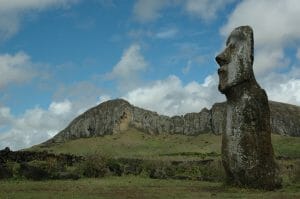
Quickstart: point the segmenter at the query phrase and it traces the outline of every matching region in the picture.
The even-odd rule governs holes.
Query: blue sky
[[[300,27],[298,26],[300,17],[300,3],[296,0],[268,0],[264,1],[250,0],[93,0],[86,1],[80,0],[0,0],[0,144],[0,148],[7,146],[16,149],[27,147],[45,141],[67,125],[73,118],[87,109],[109,99],[122,97],[135,105],[168,115],[183,114],[189,112],[198,112],[205,107],[210,108],[213,103],[226,100],[217,90],[218,79],[216,73],[217,65],[214,60],[215,55],[222,50],[226,38],[234,27],[247,24],[253,26],[255,37],[255,56],[254,71],[259,82],[266,90],[270,100],[278,101],[300,105],[300,70],[299,66],[300,56]]]

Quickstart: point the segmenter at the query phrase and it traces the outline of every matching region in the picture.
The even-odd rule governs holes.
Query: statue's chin
[[[221,93],[227,95],[225,94],[229,92],[228,91],[234,86],[230,85],[226,84],[226,85],[219,84],[218,87],[218,89]]]
[[[218,85],[218,89],[222,94],[226,94],[225,93],[227,89],[220,84]]]

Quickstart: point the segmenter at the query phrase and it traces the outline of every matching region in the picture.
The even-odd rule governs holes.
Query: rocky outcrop
[[[270,114],[271,130],[272,133],[277,134],[298,137],[300,137],[300,107],[295,105],[271,101],[269,101]],[[211,132],[215,134],[222,134],[225,128],[226,122],[226,102],[221,103],[215,103],[212,107],[211,111],[212,117],[211,115],[212,120],[211,125]]]
[[[133,106],[123,99],[117,99],[105,102],[93,108],[92,108],[76,118],[63,130],[46,143],[57,142],[65,142],[63,141],[79,138],[108,135],[122,132],[132,127],[149,134],[158,134],[167,133],[174,134],[197,135],[203,133],[211,132],[211,111],[205,108],[199,113],[189,113],[183,116],[176,116],[170,117],[157,114],[157,113]]]
[[[271,114],[271,132],[283,135],[296,136],[300,137],[300,107],[298,106],[282,103],[271,101],[269,101],[269,105]]]
[[[125,130],[130,127],[136,128],[146,133],[153,134],[169,133],[174,134],[197,135],[205,133],[221,134],[224,131],[226,123],[226,102],[214,104],[210,110],[204,108],[198,113],[189,113],[183,116],[175,116],[171,117],[160,115],[155,112],[150,111],[134,106],[122,99],[117,99],[105,102],[87,111],[73,120],[67,127],[46,143],[57,142],[62,142],[66,140],[85,137],[102,136],[120,132]],[[271,128],[272,132],[285,135],[300,136],[300,107],[292,105],[275,102],[270,102],[269,104],[271,112]]]
[[[212,117],[211,124],[211,131],[212,133],[217,135],[222,134],[222,133],[225,129],[226,125],[226,102],[222,102],[224,103],[216,103],[212,106],[211,111],[211,119]]]
[[[256,188],[261,188],[271,190],[281,187],[281,180],[279,177],[279,172],[275,161],[271,138],[270,112],[267,94],[256,81],[253,70],[254,45],[252,28],[248,26],[241,26],[233,30],[227,40],[225,49],[215,58],[220,67],[218,70],[219,80],[219,91],[226,96],[226,122],[225,129],[222,133],[222,161],[228,182],[235,185]]]

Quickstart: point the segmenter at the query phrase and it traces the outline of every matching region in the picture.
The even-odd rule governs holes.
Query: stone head
[[[254,46],[253,37],[253,29],[249,26],[242,26],[233,30],[227,40],[225,49],[218,56],[217,54],[216,60],[220,67],[218,70],[219,80],[219,91],[224,94],[237,85],[250,80],[254,79],[253,66],[253,50]]]

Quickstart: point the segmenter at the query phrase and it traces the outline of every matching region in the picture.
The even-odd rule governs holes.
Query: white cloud
[[[208,108],[215,102],[224,100],[224,97],[218,92],[217,87],[218,82],[216,74],[212,76],[208,76],[205,80],[204,83],[200,84],[196,82],[191,82],[185,85],[181,81],[177,76],[170,76],[164,80],[160,80],[155,82],[151,85],[143,87],[133,90],[129,92],[123,97],[131,103],[137,106],[155,111],[161,114],[170,115],[176,115],[183,114],[189,112],[199,112],[202,108],[206,107]]]
[[[130,30],[127,35],[135,40],[139,40],[148,37],[152,39],[171,39],[177,36],[179,32],[179,30],[175,27],[164,27],[166,28],[161,28],[161,30],[156,32],[149,29],[144,29],[146,28],[140,29],[136,29]]]
[[[249,0],[245,1],[242,1],[236,8],[230,16],[227,24],[220,30],[223,35],[228,35],[234,27],[247,24],[252,26],[254,30],[255,34],[255,40],[258,46],[265,45],[278,45],[287,44],[287,42],[291,42],[300,38],[300,27],[294,24],[298,24],[298,20],[300,17],[300,2],[297,0],[292,0],[280,1],[282,0],[264,1]]]
[[[12,116],[9,108],[7,107],[0,107],[0,129],[2,126],[2,128],[7,126],[8,125],[12,122]]]
[[[50,7],[58,6],[59,7],[64,7],[68,6],[73,3],[77,2],[79,0],[42,0],[44,1],[38,0],[0,0],[0,41],[3,40],[7,39],[14,35],[14,34],[18,32],[24,14],[34,11],[40,11]]]
[[[69,113],[71,111],[72,105],[70,101],[68,100],[66,100],[62,102],[57,103],[59,102],[52,102],[49,107],[49,111],[57,115],[60,115]]]
[[[144,70],[146,69],[147,64],[144,59],[140,52],[141,48],[138,44],[134,44],[129,47],[129,48],[125,50],[121,59],[114,67],[111,74],[113,77],[125,79],[130,79],[133,74]]]
[[[77,115],[82,113],[92,106],[99,104],[100,100],[98,99],[105,99],[109,95],[105,95],[103,89],[96,85],[97,84],[92,82],[86,81],[80,81],[82,82],[78,82],[71,85],[61,85],[58,89],[53,95],[54,101],[63,102],[65,102],[63,107],[66,107],[65,111],[69,110],[69,106],[72,113],[75,111]],[[64,100],[67,99],[69,100]],[[51,103],[50,106],[51,108]]]
[[[129,48],[125,50],[120,60],[113,68],[112,72],[106,75],[110,79],[116,79],[118,80],[121,87],[127,89],[132,88],[137,85],[138,79],[138,74],[143,71],[145,71],[147,67],[147,63],[141,53],[141,49],[140,45],[136,44],[132,44]]]
[[[221,34],[227,37],[229,34],[236,26],[247,25],[253,26],[254,32],[256,55],[257,59],[256,59],[254,68],[258,68],[259,75],[262,75],[280,66],[283,67],[287,66],[288,62],[284,53],[284,49],[292,43],[300,41],[300,27],[297,26],[300,16],[300,2],[297,0],[289,0],[283,1],[279,0],[267,1],[245,0],[238,4],[233,12],[229,17],[227,24],[221,28]]]
[[[278,86],[268,88],[269,92],[269,98],[274,101],[278,101],[287,103],[294,104],[299,106],[300,104],[300,92],[299,94],[300,86],[300,79],[291,79],[284,82],[276,85]]]
[[[137,1],[134,6],[133,10],[133,14],[134,14],[136,19],[141,22],[148,22],[153,21],[161,16],[159,12],[163,8],[167,5],[169,4],[169,0],[137,0]]]
[[[53,96],[54,99],[47,108],[42,108],[38,106],[28,109],[19,115],[12,114],[9,107],[1,106],[0,104],[0,149],[8,146],[14,150],[28,147],[45,141],[52,137],[67,126],[70,121],[90,108],[111,98],[109,97],[111,96],[103,94],[102,88],[98,88],[94,83],[82,81],[70,86],[61,86]]]
[[[277,68],[287,67],[289,64],[290,63],[289,60],[284,54],[283,50],[279,48],[260,48],[256,50],[254,60],[254,70],[255,74],[260,75]]]
[[[300,106],[300,92],[299,94],[300,86],[300,71],[299,67],[294,67],[287,73],[271,73],[265,76],[258,79],[264,89],[265,89],[270,100],[281,102],[288,103]]]
[[[173,7],[177,6],[182,7],[185,12],[190,15],[198,17],[205,21],[208,21],[216,18],[218,12],[223,9],[229,4],[237,0],[184,0],[186,1],[180,0],[138,0],[134,6],[133,13],[136,19],[141,22],[150,22],[155,20],[161,17],[162,15],[161,11],[165,8],[173,6]]]
[[[86,112],[86,110],[92,105],[79,107],[80,106],[73,106],[76,102],[73,103],[68,100],[65,100],[57,102],[52,102],[47,109],[43,109],[39,107],[35,107],[27,110],[22,114],[18,116],[11,114],[9,107],[0,107],[0,127],[5,127],[4,130],[0,128],[2,132],[0,134],[0,149],[8,146],[14,150],[28,147],[43,142],[52,137],[60,131],[65,128],[72,119],[79,114],[80,108],[84,108]],[[93,106],[97,104],[94,102]]]
[[[99,97],[97,104],[99,104],[109,100],[111,100],[111,96],[107,95],[103,95]]]
[[[0,55],[0,72],[1,70],[0,77],[0,88],[2,88],[12,83],[20,83],[29,80],[34,77],[36,72],[32,69],[33,64],[31,63],[30,58],[28,55],[22,52],[19,52],[14,55],[6,54],[4,54]]]
[[[47,111],[38,107],[25,111],[25,113],[20,116],[14,116],[9,113],[7,114],[1,114],[1,119],[5,119],[10,121],[6,128],[9,128],[4,132],[0,132],[0,148],[3,148],[7,146],[11,147],[13,149],[19,149],[40,143],[55,135],[59,131],[67,124],[74,115],[75,114],[67,110],[66,106],[70,106],[68,101],[61,102],[53,102],[49,107]],[[9,109],[6,107],[2,107],[1,110],[6,109],[6,113]]]
[[[186,11],[190,14],[196,16],[197,16],[206,21],[216,18],[217,14],[217,12],[225,8],[227,4],[234,2],[236,0],[187,0],[185,6]]]
[[[164,30],[155,34],[156,38],[163,39],[167,39],[172,38],[176,36],[178,32],[178,29],[174,28],[171,28]]]

